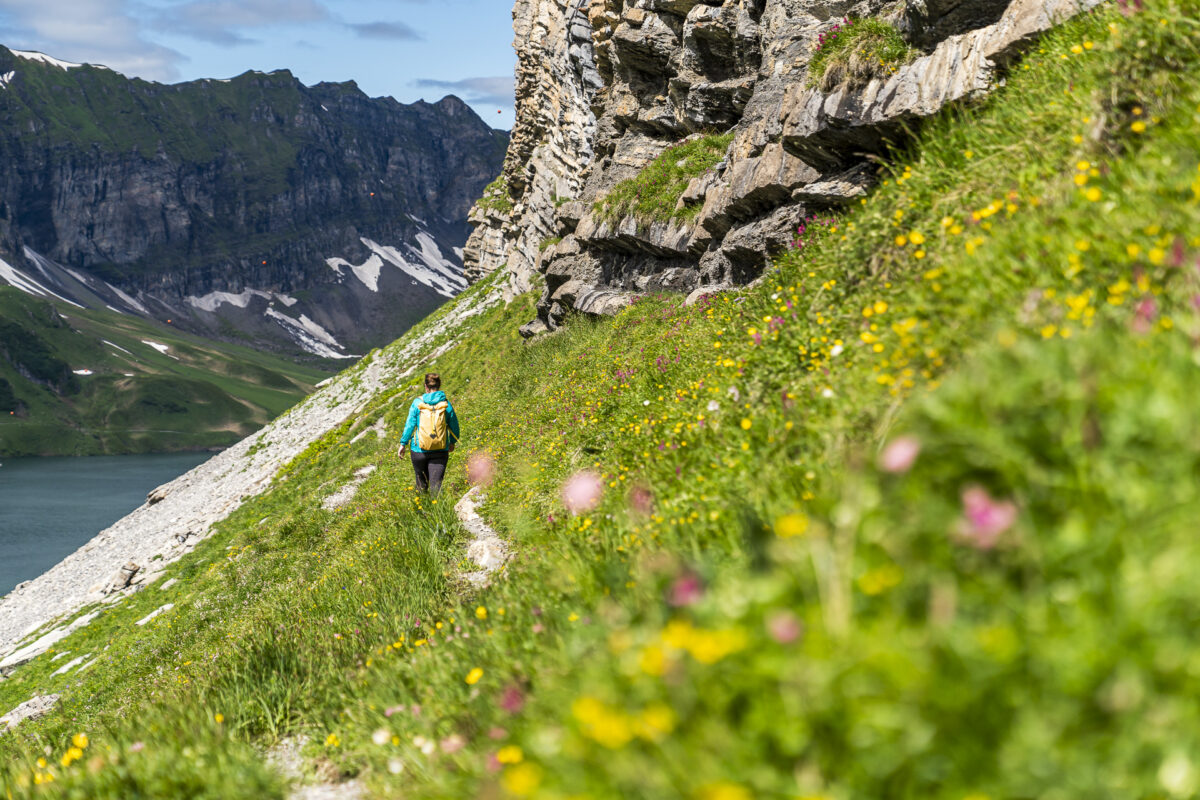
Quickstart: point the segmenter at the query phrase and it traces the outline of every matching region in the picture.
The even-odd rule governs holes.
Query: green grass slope
[[[646,298],[610,321],[575,320],[565,331],[525,345],[514,331],[533,311],[528,296],[474,318],[464,340],[436,361],[466,427],[442,500],[416,497],[392,441],[351,438],[382,416],[395,428],[415,387],[399,386],[300,456],[271,491],[250,501],[171,573],[179,583],[133,596],[60,645],[100,659],[82,675],[55,676],[51,652],[0,683],[5,708],[45,691],[63,694],[58,710],[0,740],[12,797],[284,797],[263,753],[282,738],[306,734],[308,769],[324,779],[358,775],[376,796],[602,798],[971,798],[1188,798],[1200,791],[1200,653],[1196,646],[1200,432],[1200,151],[1200,33],[1196,0],[1150,0],[1139,13],[1095,12],[1048,36],[990,101],[933,120],[859,209],[809,229],[761,286],[686,308],[675,298]],[[483,512],[518,551],[499,582],[476,593],[457,583],[465,539],[449,507],[466,490],[465,455],[488,451],[497,472]],[[590,469],[604,492],[595,507],[572,516],[559,497],[564,481]],[[328,513],[319,503],[366,463],[379,465],[349,509]],[[167,601],[176,607],[142,629],[132,623]]]
[[[0,289],[0,456],[55,455],[155,452],[227,446],[254,432],[302,398],[324,376],[319,371],[237,345],[216,344],[140,318],[39,300],[7,286]],[[146,342],[167,346],[165,354]],[[88,369],[93,375],[74,375]]]

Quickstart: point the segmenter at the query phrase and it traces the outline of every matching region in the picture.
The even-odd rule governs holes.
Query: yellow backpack
[[[418,428],[418,443],[422,451],[435,451],[447,449],[448,440],[448,428],[446,412],[448,404],[446,400],[433,405],[428,404],[422,401],[418,405],[420,413]]]

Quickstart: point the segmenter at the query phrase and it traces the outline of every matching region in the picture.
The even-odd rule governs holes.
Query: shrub
[[[827,92],[842,84],[850,88],[864,85],[874,78],[886,76],[894,72],[897,67],[914,59],[918,53],[906,43],[901,34],[893,25],[878,19],[854,20],[847,18],[820,38],[817,49],[809,63],[809,84]]]
[[[483,194],[477,203],[478,207],[486,210],[507,213],[511,212],[513,208],[512,200],[508,192],[507,181],[503,173],[485,188]]]

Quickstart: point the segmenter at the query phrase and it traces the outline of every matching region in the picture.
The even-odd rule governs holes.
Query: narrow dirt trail
[[[467,556],[477,569],[460,573],[461,578],[476,587],[486,587],[507,562],[511,555],[510,545],[478,514],[478,507],[486,498],[478,485],[466,493],[454,507],[459,522],[473,536],[467,548]],[[288,800],[363,800],[366,796],[366,787],[360,779],[354,781],[295,785],[288,796]],[[291,781],[299,781],[302,776],[302,759],[300,752],[306,739],[288,739],[271,750],[266,759]]]

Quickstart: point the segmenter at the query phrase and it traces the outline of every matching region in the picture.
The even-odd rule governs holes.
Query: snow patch
[[[1,75],[0,76],[0,88],[5,88],[12,80],[15,76],[15,71],[10,71]]]
[[[349,269],[371,292],[378,292],[382,266],[389,265],[396,267],[413,279],[447,298],[451,298],[467,288],[467,283],[459,266],[445,257],[433,237],[422,230],[415,238],[415,245],[404,245],[403,249],[382,245],[365,237],[360,240],[372,253],[362,265],[355,265],[342,258],[329,258],[326,262],[330,268],[343,275],[343,269]],[[461,249],[455,249],[455,254],[461,258]]]
[[[277,301],[281,303],[286,307],[291,307],[298,303],[298,299],[282,294],[276,293],[274,296]]]
[[[341,345],[327,331],[304,315],[298,320],[283,314],[272,308],[268,308],[265,315],[280,324],[297,343],[306,351],[322,357],[336,359],[356,359],[362,357],[357,355],[348,355],[337,352],[333,347],[341,349]]]
[[[151,314],[139,301],[116,287],[106,282],[105,285],[123,302],[130,307],[135,309],[148,316]]]
[[[83,306],[57,294],[30,277],[0,259],[0,279],[12,286],[28,294],[39,297],[53,297],[83,310]]]
[[[133,356],[133,353],[122,347],[110,341],[106,340],[102,340],[102,343],[106,344],[131,356]]]
[[[246,289],[237,295],[229,292],[215,291],[201,297],[190,296],[185,299],[187,303],[198,309],[209,312],[215,312],[223,304],[228,304],[243,309],[247,308],[253,297],[260,297],[268,300],[272,297],[269,293],[253,289]]]
[[[142,340],[142,343],[147,345],[167,356],[169,350],[168,346],[148,340]]]
[[[63,61],[36,51],[22,51],[14,50],[10,52],[14,55],[27,60],[35,61],[44,63],[64,69],[72,69],[81,67],[84,65],[76,63]]]
[[[83,369],[79,370],[74,370],[73,374],[80,376],[90,376],[94,374],[93,370],[87,369]]]
[[[341,258],[335,258],[327,259],[327,264],[341,275],[343,267],[347,268],[372,292],[378,292],[378,283],[383,265],[382,259],[374,253],[364,264],[356,266]]]

